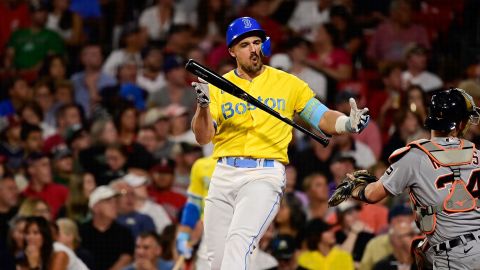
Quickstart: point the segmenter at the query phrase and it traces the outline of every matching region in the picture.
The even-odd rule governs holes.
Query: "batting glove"
[[[357,106],[356,102],[354,98],[350,98],[349,101],[351,108],[349,119],[346,124],[346,130],[351,133],[359,133],[365,128],[366,128],[370,119],[370,115],[368,113],[368,108],[358,109]]]
[[[185,259],[190,259],[192,256],[192,248],[189,244],[189,239],[190,237],[188,233],[184,232],[180,232],[177,236],[176,241],[176,246],[179,253],[185,257]]]
[[[209,97],[209,93],[208,82],[200,78],[198,78],[199,82],[192,82],[191,84],[194,88],[196,92],[197,96],[197,103],[198,103],[200,107],[205,108],[209,106],[210,101]]]

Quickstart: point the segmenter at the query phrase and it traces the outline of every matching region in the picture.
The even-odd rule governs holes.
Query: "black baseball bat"
[[[321,137],[315,134],[301,126],[297,124],[290,119],[283,116],[263,103],[256,99],[234,84],[223,77],[217,74],[206,67],[191,59],[190,59],[185,66],[186,70],[192,73],[220,89],[255,106],[265,112],[308,135],[315,140],[325,146],[329,145],[329,141],[327,138]]]

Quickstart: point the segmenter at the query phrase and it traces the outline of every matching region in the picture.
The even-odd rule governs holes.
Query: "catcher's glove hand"
[[[360,170],[347,175],[337,187],[328,202],[329,207],[337,206],[337,205],[351,197],[358,199],[359,186],[364,188],[370,183],[377,181],[377,178],[366,170]]]

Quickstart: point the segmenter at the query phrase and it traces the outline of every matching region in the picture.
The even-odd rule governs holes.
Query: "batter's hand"
[[[204,108],[208,107],[210,102],[209,95],[209,91],[208,82],[200,78],[198,78],[199,82],[192,82],[191,84],[194,88],[196,92],[197,96],[197,103],[198,103],[200,107]]]
[[[367,126],[370,119],[370,115],[368,113],[368,108],[358,109],[357,106],[356,102],[354,98],[350,98],[349,101],[351,108],[350,114],[349,117],[349,122],[347,122],[347,131],[351,132],[352,133],[359,133]]]
[[[187,259],[190,259],[192,256],[192,252],[193,250],[189,242],[190,235],[188,233],[184,232],[180,232],[177,236],[176,240],[176,244],[177,250],[179,253],[179,254],[184,256],[186,260]]]

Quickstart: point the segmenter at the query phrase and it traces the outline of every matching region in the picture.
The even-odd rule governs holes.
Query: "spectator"
[[[175,143],[169,140],[168,136],[170,132],[170,123],[169,118],[165,111],[158,108],[153,108],[148,110],[145,116],[143,125],[148,126],[152,126],[155,132],[155,136],[157,143],[157,148],[153,154],[155,159],[167,158],[171,156],[172,149]]]
[[[17,216],[11,220],[11,225],[8,231],[8,237],[6,243],[8,247],[8,251],[0,255],[5,255],[7,258],[2,258],[2,262],[6,262],[4,267],[7,269],[16,269],[14,264],[22,258],[25,247],[25,233],[26,217]]]
[[[35,102],[40,106],[45,119],[45,123],[50,126],[56,127],[55,110],[56,112],[57,107],[54,107],[54,103],[53,86],[49,80],[44,78],[36,82],[33,89],[33,95],[35,98]]]
[[[333,181],[329,181],[329,196],[331,196],[336,187],[341,183],[347,173],[351,173],[355,171],[356,165],[356,160],[350,154],[346,153],[337,153],[332,159],[330,166],[330,172],[332,176]]]
[[[67,148],[66,144],[55,148],[52,154],[53,172],[53,176],[54,182],[68,186],[72,179],[74,175],[74,159],[71,151]]]
[[[69,184],[69,188],[70,192],[69,196],[63,210],[62,216],[66,217],[74,221],[78,224],[81,224],[89,220],[90,216],[88,205],[88,200],[90,195],[96,187],[95,179],[93,175],[89,173],[84,173],[80,175],[74,175],[71,180]]]
[[[167,86],[149,96],[148,103],[149,107],[156,107],[165,108],[171,104],[177,104],[186,107],[188,111],[192,111],[196,101],[196,96],[194,92],[186,82],[186,73],[183,59],[177,56],[169,56],[165,58],[164,65],[164,70]]]
[[[412,241],[416,235],[415,231],[414,224],[410,222],[403,222],[394,224],[389,231],[389,238],[392,246],[393,254],[392,254],[376,263],[373,268],[373,270],[385,270],[408,269],[416,269],[416,265],[410,251],[410,248]]]
[[[202,149],[199,145],[195,144],[191,144],[186,142],[181,142],[177,145],[178,149],[174,149],[173,153],[175,162],[175,177],[173,187],[174,190],[183,194],[186,195],[189,183],[190,183],[190,174],[192,167],[196,160],[202,157]]]
[[[142,12],[140,16],[139,21],[140,26],[146,30],[150,39],[156,41],[165,42],[167,39],[167,35],[174,24],[185,23],[187,22],[187,16],[180,9],[175,9],[173,1],[158,1],[158,4],[146,9]]]
[[[176,192],[172,189],[174,181],[175,162],[172,160],[162,159],[158,164],[151,168],[150,173],[152,178],[152,182],[148,190],[149,194],[158,204],[162,205],[169,215],[172,221],[178,221],[180,211],[186,202],[186,198],[183,194]]]
[[[116,127],[119,133],[119,140],[121,144],[126,145],[131,145],[134,143],[138,126],[137,121],[138,117],[137,110],[132,106],[127,106],[119,111],[118,115],[114,119]]]
[[[31,23],[31,17],[29,7],[27,2],[20,0],[12,0],[10,1],[4,1],[0,2],[0,14],[2,14],[2,19],[0,23],[0,49],[3,53],[6,44],[10,38],[12,32],[20,28],[28,28]]]
[[[101,71],[103,60],[102,51],[100,45],[91,43],[86,45],[83,47],[80,55],[81,61],[84,67],[83,71],[78,72],[72,75],[71,80],[74,86],[75,91],[75,101],[82,106],[87,116],[91,115],[97,105],[100,101],[100,89],[110,86],[116,85],[116,80],[111,76]]]
[[[137,82],[138,86],[146,90],[150,94],[158,91],[166,86],[165,76],[162,70],[163,64],[163,55],[161,49],[156,47],[150,47],[144,52],[143,61],[143,68],[137,76]]]
[[[407,108],[411,111],[418,115],[422,121],[422,127],[427,117],[427,94],[423,90],[421,86],[415,85],[411,85],[406,89],[405,96],[402,100],[401,104],[402,108]],[[463,89],[465,88],[460,88]]]
[[[83,247],[89,251],[94,257],[95,269],[102,270],[112,269],[113,270],[119,270],[131,263],[134,244],[134,240],[129,229],[119,224],[114,220],[118,217],[116,203],[116,197],[118,194],[111,188],[107,186],[99,186],[91,193],[88,205],[92,212],[92,220],[85,223],[80,226],[80,236],[82,240]]]
[[[334,138],[335,142],[336,152],[345,154],[349,155],[355,159],[355,164],[360,168],[368,168],[376,163],[376,158],[371,149],[365,144],[356,139],[350,134],[342,134]]]
[[[256,19],[269,36],[272,42],[271,44],[273,52],[276,50],[276,46],[286,40],[286,33],[283,26],[271,17],[272,13],[275,11],[271,1],[265,0],[249,0],[247,5],[245,9],[245,15]]]
[[[436,75],[426,70],[427,66],[428,57],[427,56],[428,51],[424,46],[415,44],[413,44],[406,48],[405,59],[406,64],[407,68],[402,75],[403,86],[404,90],[412,85],[420,85],[425,92],[430,92],[435,90],[439,90],[443,85],[442,80]]]
[[[9,223],[12,218],[17,214],[18,208],[18,201],[19,191],[12,175],[8,174],[5,170],[4,165],[1,165],[2,171],[0,178],[0,245],[6,244],[7,234],[9,230]]]
[[[133,189],[135,197],[135,210],[152,218],[156,228],[157,233],[160,234],[162,233],[165,227],[172,223],[171,220],[166,211],[163,207],[150,199],[147,188],[148,180],[146,176],[137,175],[132,173],[130,173],[123,177],[124,181],[130,185]]]
[[[16,265],[21,269],[51,269],[53,266],[52,262],[53,248],[53,238],[50,226],[48,221],[42,217],[27,217],[25,228],[25,247],[23,256]]]
[[[352,270],[354,269],[354,265],[352,257],[349,253],[336,246],[335,235],[329,225],[324,222],[320,219],[313,219],[307,223],[305,231],[305,243],[308,250],[301,252],[298,258],[298,269],[302,270],[327,269],[339,269]]]
[[[275,228],[277,233],[283,235],[289,235],[297,240],[296,246],[300,248],[300,241],[303,229],[306,221],[306,216],[302,209],[301,202],[295,198],[294,194],[287,194],[281,199],[279,211],[274,220]]]
[[[170,123],[170,131],[169,140],[176,143],[185,143],[194,145],[198,145],[195,139],[195,136],[193,132],[190,127],[190,119],[189,111],[186,107],[180,106],[176,104],[172,104],[166,108],[166,113],[168,114]]]
[[[48,204],[51,210],[52,217],[56,217],[57,214],[60,207],[65,203],[68,196],[68,189],[62,185],[53,183],[52,174],[50,166],[50,159],[46,155],[39,153],[31,153],[26,159],[26,170],[30,182],[26,189],[23,192],[23,196],[27,197],[40,198]]]
[[[102,71],[110,76],[115,76],[117,73],[117,71],[121,65],[127,62],[135,63],[138,67],[142,67],[142,60],[140,52],[145,45],[145,43],[142,32],[140,28],[137,24],[132,22],[125,25],[123,28],[121,36],[121,48],[113,51],[108,57],[105,62],[103,66]]]
[[[156,230],[153,220],[150,216],[137,212],[135,208],[135,196],[133,188],[126,182],[122,178],[117,180],[113,181],[110,185],[119,195],[117,202],[118,215],[117,220],[118,223],[130,229],[133,237],[135,238],[142,233],[147,232],[155,232]]]
[[[52,263],[53,269],[78,270],[87,270],[89,269],[83,261],[75,254],[75,250],[79,247],[80,242],[80,238],[77,225],[72,221],[68,219],[65,218],[56,220],[56,224],[58,227],[58,236],[56,240],[53,244],[54,253],[53,254]]]
[[[197,6],[196,15],[197,15],[196,22],[196,33],[202,41],[200,46],[207,51],[209,51],[213,48],[224,42],[223,32],[224,34],[226,31],[226,27],[230,21],[229,12],[225,12],[231,8],[231,2],[224,0],[217,1],[215,0],[200,0]]]
[[[193,30],[191,26],[187,24],[175,24],[170,27],[164,48],[165,62],[169,56],[177,56],[186,57],[188,51],[192,46],[194,42],[192,38],[193,34]],[[165,67],[164,69],[165,73],[166,73]]]
[[[307,196],[304,192],[300,190],[296,190],[297,178],[298,174],[296,169],[293,165],[289,164],[285,166],[285,176],[286,180],[285,189],[285,194],[294,194],[294,195],[301,203],[304,209],[308,204],[308,200]]]
[[[22,142],[20,137],[21,129],[21,124],[18,118],[12,115],[12,116],[7,118],[7,125],[1,132],[0,151],[0,155],[7,159],[6,166],[15,172],[19,170],[22,165],[23,161],[24,154],[22,146]]]
[[[69,4],[70,0],[53,0],[52,3],[52,10],[49,14],[46,26],[51,30],[54,31],[62,37],[65,42],[67,46],[72,47],[81,45],[81,43],[84,39],[83,26],[83,21],[80,15],[70,9]]]
[[[65,58],[61,55],[57,54],[53,54],[45,57],[43,62],[39,71],[39,76],[54,84],[59,81],[65,80],[67,75],[67,62]]]
[[[155,129],[151,126],[144,126],[139,129],[136,135],[136,142],[143,146],[150,154],[154,155],[156,150],[159,148],[158,139],[157,141],[156,136]]]
[[[305,210],[307,220],[318,219],[324,220],[326,218],[329,211],[328,204],[327,202],[329,197],[328,190],[328,185],[326,176],[320,173],[313,173],[305,178],[303,184],[304,188],[303,188],[308,198],[308,204]]]
[[[31,125],[36,125],[41,127],[42,131],[42,138],[44,139],[55,134],[56,131],[55,128],[44,121],[44,115],[42,109],[37,102],[29,102],[22,106],[18,112],[18,114],[22,120],[22,121]]]
[[[360,263],[362,257],[367,243],[374,237],[371,228],[367,227],[366,224],[359,220],[359,214],[362,206],[355,202],[350,200],[342,203],[337,207],[338,222],[341,228],[335,233],[335,237],[338,244],[341,245],[341,248],[351,254],[356,265]]]
[[[89,135],[87,130],[82,126],[78,125],[74,125],[68,129],[65,135],[65,141],[69,149],[71,149],[72,155],[74,159],[74,165],[77,169],[82,166],[79,163],[79,156],[80,152],[90,147],[92,141]]]
[[[32,96],[32,92],[29,85],[27,81],[20,77],[14,77],[6,80],[5,88],[8,92],[8,98],[0,102],[0,116],[9,116],[14,114],[26,103],[31,100]]]
[[[310,50],[309,44],[306,40],[299,38],[292,38],[287,42],[286,47],[287,52],[291,60],[291,67],[289,70],[291,74],[295,75],[306,82],[315,93],[318,99],[325,103],[327,99],[327,81],[324,75],[311,68],[305,64]],[[272,59],[273,62],[273,56]]]
[[[337,30],[339,35],[339,42],[344,49],[351,55],[353,60],[360,60],[359,58],[361,57],[363,46],[363,36],[361,30],[357,27],[351,14],[347,7],[343,5],[335,5],[330,8],[330,21]]]
[[[371,270],[374,265],[381,260],[392,254],[392,247],[389,234],[381,234],[370,240],[365,249],[364,255],[363,255],[360,266],[359,270]],[[413,224],[414,220],[413,212],[409,207],[402,204],[398,204],[393,206],[389,211],[388,216],[389,228],[391,229],[398,224],[404,223]]]
[[[12,33],[7,45],[6,60],[8,63],[12,63],[15,68],[22,71],[37,71],[40,67],[44,58],[48,55],[54,53],[59,54],[63,54],[64,50],[64,42],[58,34],[45,28],[48,12],[44,3],[40,1],[30,5],[32,23],[30,28],[19,29]],[[25,46],[25,40],[29,40],[28,46]]]
[[[272,250],[272,254],[278,262],[278,270],[290,270],[297,269],[297,258],[295,253],[298,248],[293,237],[289,235],[282,235],[280,234],[271,240],[270,245]]]
[[[26,123],[22,123],[21,128],[20,134],[20,138],[22,142],[24,151],[24,155],[27,156],[32,153],[37,152],[41,152],[43,148],[42,130],[39,126]]]
[[[320,25],[316,30],[315,37],[313,41],[313,51],[314,53],[308,61],[309,64],[324,74],[335,82],[340,81],[349,80],[352,75],[352,64],[351,57],[348,52],[341,48],[339,42],[339,34],[337,30],[333,25],[329,23]],[[335,86],[329,84],[329,87]]]
[[[103,172],[101,172],[99,178],[97,178],[97,185],[107,185],[113,180],[123,177],[127,172],[127,163],[128,155],[126,151],[126,148],[119,144],[111,144],[113,145],[108,145],[105,149],[104,155],[106,160],[107,169]]]
[[[367,53],[368,57],[375,63],[379,63],[379,68],[388,62],[400,61],[403,60],[405,50],[409,44],[414,43],[422,45],[429,49],[430,46],[426,29],[422,26],[412,23],[412,8],[411,3],[407,0],[393,0],[390,4],[390,15],[388,20],[378,26],[374,33],[368,48]]]
[[[75,103],[74,96],[74,90],[73,85],[70,81],[66,80],[60,80],[55,83],[54,88],[54,93],[55,103],[59,105],[62,105],[71,104]]]
[[[18,211],[18,216],[23,217],[29,217],[31,216],[42,217],[49,221],[53,220],[52,219],[51,211],[49,206],[44,200],[37,198],[27,198],[22,201],[22,202]]]
[[[318,25],[330,22],[330,9],[332,2],[331,0],[313,0],[311,1],[299,1],[296,6],[290,19],[288,22],[288,26],[295,32],[301,35],[308,40],[312,41],[313,39],[315,28]]]
[[[134,262],[122,270],[135,270],[152,269],[165,270],[172,269],[173,264],[165,261],[161,258],[162,252],[161,240],[159,236],[152,232],[140,234],[136,239],[135,252]]]

